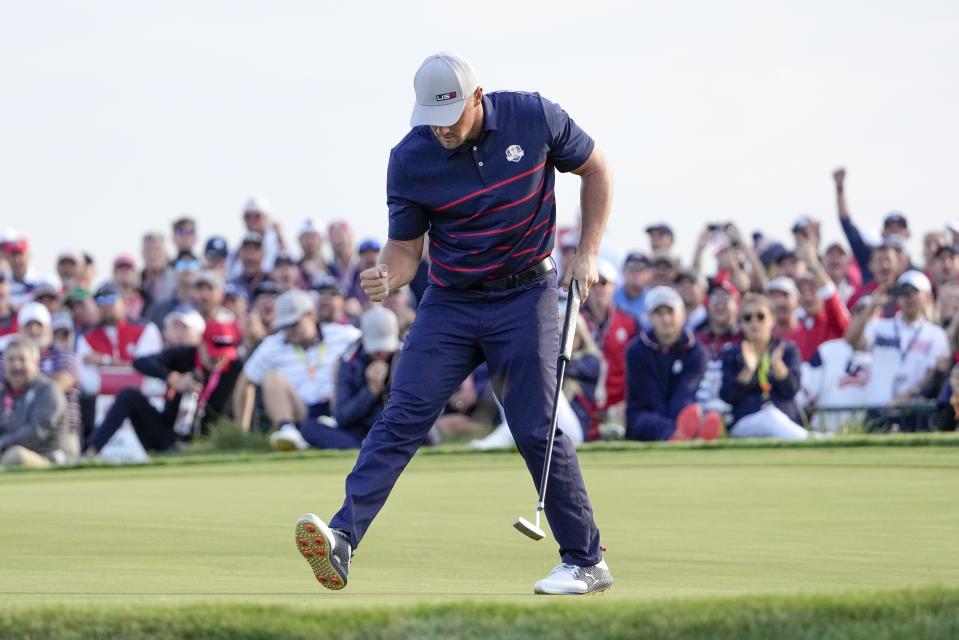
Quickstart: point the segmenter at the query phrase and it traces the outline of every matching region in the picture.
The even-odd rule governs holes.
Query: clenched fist
[[[387,296],[389,292],[389,281],[388,266],[384,263],[362,271],[360,275],[360,285],[364,292],[372,302],[382,302]]]

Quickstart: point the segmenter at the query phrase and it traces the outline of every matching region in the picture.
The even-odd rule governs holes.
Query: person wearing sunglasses
[[[722,354],[723,366],[723,380],[719,396],[732,407],[733,421],[728,434],[734,437],[759,438],[768,437],[787,440],[805,440],[809,433],[800,425],[801,419],[795,398],[800,388],[800,357],[796,345],[790,341],[772,337],[774,320],[769,300],[763,295],[748,293],[743,298],[740,317],[744,339],[740,344],[727,347]]]

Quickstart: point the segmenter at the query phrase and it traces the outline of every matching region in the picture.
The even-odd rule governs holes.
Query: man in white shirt
[[[887,302],[885,292],[874,295],[867,312],[857,316],[846,335],[847,341],[855,348],[863,348],[872,352],[872,368],[869,382],[866,388],[866,402],[868,406],[894,408],[908,404],[912,398],[917,397],[927,375],[940,359],[950,354],[948,339],[944,330],[928,319],[931,296],[931,283],[921,271],[909,270],[899,277],[895,291],[901,310],[892,318],[874,318],[875,312]]]
[[[252,405],[252,385],[260,386],[265,410],[272,424],[277,427],[304,422],[310,418],[328,417],[332,415],[331,402],[334,396],[335,365],[350,345],[360,338],[360,331],[353,326],[328,334],[318,322],[316,308],[312,297],[302,290],[294,289],[280,295],[276,301],[276,317],[272,326],[277,332],[265,338],[248,359],[236,387],[234,399],[236,414],[245,428],[249,428]]]

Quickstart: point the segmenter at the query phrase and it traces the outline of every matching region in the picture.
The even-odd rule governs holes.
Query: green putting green
[[[357,552],[346,591],[332,593],[320,587],[293,546],[292,527],[299,514],[310,510],[327,519],[339,505],[353,455],[326,455],[229,463],[205,463],[0,474],[0,596],[7,614],[36,606],[67,605],[128,608],[146,605],[281,605],[320,610],[336,607],[385,607],[466,602],[540,607],[557,599],[531,595],[532,583],[559,561],[552,538],[533,543],[510,527],[515,516],[532,517],[534,486],[517,454],[450,453],[415,457]],[[940,585],[951,589],[959,586],[959,507],[959,449],[949,446],[916,447],[838,447],[603,450],[582,450],[581,461],[616,583],[601,601],[631,603],[720,595],[819,594]]]

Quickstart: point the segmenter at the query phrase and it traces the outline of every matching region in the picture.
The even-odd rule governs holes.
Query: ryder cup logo
[[[518,145],[510,145],[506,150],[506,159],[511,162],[518,162],[524,157],[524,152],[522,148]]]

